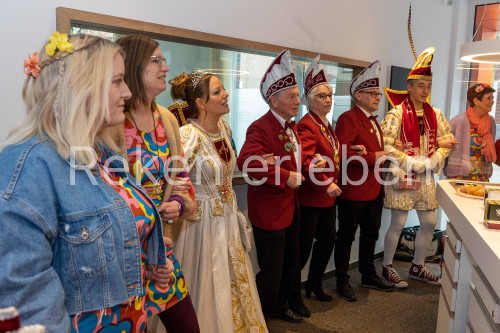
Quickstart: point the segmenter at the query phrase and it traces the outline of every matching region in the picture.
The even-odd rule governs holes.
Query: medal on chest
[[[294,143],[291,142],[290,138],[286,133],[284,130],[281,130],[279,136],[278,134],[278,138],[280,142],[283,146],[284,150],[288,153],[293,152],[291,151],[296,151],[297,149]]]

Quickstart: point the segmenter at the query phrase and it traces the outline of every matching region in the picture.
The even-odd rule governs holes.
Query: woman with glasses
[[[331,110],[333,102],[333,89],[327,82],[324,71],[319,67],[319,54],[310,64],[305,74],[304,92],[302,103],[306,105],[309,111],[298,123],[297,128],[302,147],[302,169],[305,180],[299,190],[300,218],[300,261],[292,294],[289,301],[290,308],[302,316],[310,317],[311,313],[304,305],[301,295],[301,271],[305,265],[313,248],[312,252],[307,281],[305,285],[306,297],[310,298],[312,293],[316,295],[317,299],[324,302],[332,301],[332,297],[324,292],[322,286],[322,279],[334,247],[336,236],[335,226],[336,216],[335,199],[342,192],[337,185],[340,165],[340,144],[332,127],[327,118]],[[326,167],[328,171],[322,170],[318,167]]]
[[[122,153],[128,160],[130,172],[144,187],[162,215],[165,230],[168,237],[171,232],[171,224],[192,214],[194,205],[194,190],[189,181],[189,175],[185,172],[178,172],[182,167],[182,160],[183,153],[180,140],[178,124],[175,117],[166,109],[156,103],[155,98],[166,89],[166,75],[169,70],[157,41],[142,35],[128,35],[116,40],[125,52],[125,80],[133,95],[126,101],[124,110],[126,118],[124,123],[114,128],[115,138],[119,145]],[[172,275],[172,285],[167,295],[159,293],[153,297],[161,299],[158,303],[159,317],[169,333],[174,332],[198,332],[199,328],[196,316],[180,265],[173,253],[172,244],[169,245],[168,254],[174,264],[175,269]],[[156,326],[157,322],[152,321],[149,326]],[[179,185],[173,186],[174,182]]]
[[[188,75],[182,73],[169,82],[172,84],[171,95],[174,100],[182,100],[186,102],[193,113],[188,125],[181,127],[181,138],[189,169],[196,193],[196,209],[193,215],[183,222],[176,231],[176,240],[174,247],[186,273],[186,280],[193,296],[193,301],[203,332],[268,332],[262,311],[249,255],[250,248],[251,230],[244,215],[238,210],[236,197],[232,187],[232,177],[236,163],[236,157],[231,145],[232,131],[222,115],[229,113],[228,95],[217,76],[198,70]]]

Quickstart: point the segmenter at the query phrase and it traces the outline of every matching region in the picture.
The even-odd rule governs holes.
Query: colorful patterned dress
[[[479,136],[475,127],[471,123],[470,128],[470,156],[471,168],[470,172],[467,176],[463,176],[451,177],[450,179],[468,180],[475,181],[489,181],[489,179],[484,172],[485,157],[481,154],[481,143],[479,143]]]
[[[128,160],[130,172],[142,185],[146,190],[153,201],[158,208],[162,202],[164,180],[168,178],[172,163],[168,160],[170,156],[170,151],[165,130],[161,120],[158,121],[155,131],[148,133],[142,132],[135,127],[132,122],[126,119],[124,123]],[[171,298],[167,304],[167,308],[171,307],[187,296],[188,292],[182,271],[178,262],[173,253],[170,258],[179,267],[172,274],[173,282],[173,286],[178,292],[175,297]],[[171,196],[169,200],[183,201],[180,196]],[[178,177],[188,177],[187,172],[179,172]],[[155,188],[155,183],[157,179],[161,180],[160,186]],[[171,247],[167,250],[172,251]],[[192,195],[194,198],[194,189]]]
[[[135,218],[141,245],[141,263],[142,279],[145,283],[142,296],[132,298],[127,302],[108,308],[71,316],[72,332],[111,332],[130,333],[145,332],[148,317],[163,311],[171,304],[172,300],[176,302],[187,294],[187,290],[178,261],[174,257],[171,248],[167,250],[167,257],[171,259],[174,264],[174,273],[182,278],[172,282],[168,290],[156,287],[155,282],[145,279],[145,267],[148,263],[147,250],[147,240],[156,222],[155,220],[154,207],[150,200],[142,193],[122,180],[119,174],[110,172],[104,163],[103,156],[98,156],[99,160],[101,177],[121,196],[129,206]]]

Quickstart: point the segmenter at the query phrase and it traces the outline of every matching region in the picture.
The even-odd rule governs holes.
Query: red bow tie
[[[292,120],[285,123],[285,130],[287,130],[289,128],[293,130],[293,128],[295,125],[296,124],[295,121]]]
[[[369,116],[369,120],[376,120],[378,116]]]

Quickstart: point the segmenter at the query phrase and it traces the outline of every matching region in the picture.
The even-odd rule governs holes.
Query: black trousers
[[[298,218],[298,208],[297,206],[292,223],[288,228],[277,230],[266,230],[253,226],[254,237],[257,253],[257,258],[260,270],[256,275],[256,283],[261,303],[263,313],[266,317],[278,313],[284,313],[288,308],[288,300],[290,296],[294,279],[299,262],[299,244],[300,224]]]
[[[379,195],[375,200],[369,201],[358,201],[337,199],[339,226],[337,233],[337,242],[334,257],[336,269],[336,276],[337,280],[349,281],[348,270],[352,243],[355,239],[355,236],[358,226],[360,227],[359,252],[359,270],[362,275],[369,278],[377,274],[374,265],[374,254],[376,242],[378,238],[378,233],[381,223],[381,218],[383,207],[383,191]]]
[[[308,275],[308,282],[321,281],[334,248],[336,236],[336,207],[333,205],[329,207],[320,207],[300,206],[301,217],[300,222],[300,244],[299,267],[297,271],[293,291],[298,293],[301,288],[301,271],[305,266],[311,254],[311,258]],[[314,238],[316,240],[313,245]]]

